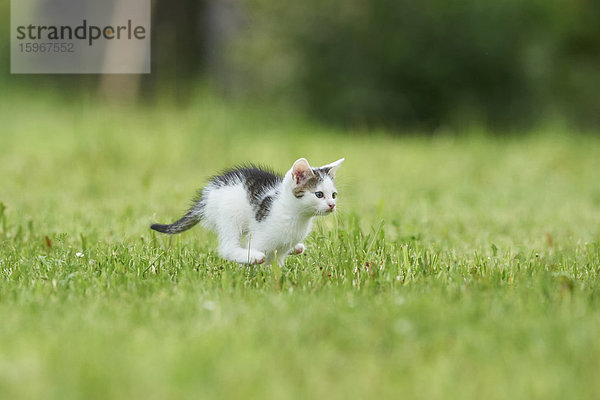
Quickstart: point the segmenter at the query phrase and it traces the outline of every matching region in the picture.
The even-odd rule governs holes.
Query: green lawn
[[[185,109],[170,105],[142,108],[107,107],[87,100],[70,103],[47,97],[41,100],[2,95],[0,101],[0,399],[43,399],[300,398],[534,399],[599,398],[600,344],[600,138],[561,132],[535,132],[523,137],[491,138],[475,133],[420,138],[415,136],[394,137],[381,132],[349,132],[313,125],[293,116],[220,103],[204,96]],[[320,220],[308,241],[305,255],[289,258],[281,268],[239,266],[217,258],[215,236],[199,227],[172,238],[148,230],[149,223],[174,221],[211,174],[242,161],[262,163],[283,171],[302,155],[316,166],[347,157],[338,173],[339,213]]]

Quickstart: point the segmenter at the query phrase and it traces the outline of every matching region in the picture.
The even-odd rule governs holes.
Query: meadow
[[[84,399],[250,398],[579,399],[600,397],[597,375],[600,370],[600,230],[599,137],[551,127],[520,135],[492,136],[476,130],[423,136],[325,127],[282,112],[228,104],[201,96],[185,107],[168,104],[133,107],[110,106],[91,100],[66,101],[58,98],[19,95],[0,98],[0,399]],[[216,254],[216,236],[200,227],[171,238],[149,230],[151,222],[171,222],[185,210],[194,194],[212,174],[243,161],[268,165],[283,172],[301,155],[316,166],[347,157],[338,173],[339,209],[335,216],[320,219],[306,244],[308,251],[280,266],[242,266],[221,260]]]

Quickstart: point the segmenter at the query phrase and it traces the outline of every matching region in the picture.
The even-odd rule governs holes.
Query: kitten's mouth
[[[334,209],[328,209],[320,211],[319,214],[324,215],[326,215],[334,212],[335,211],[335,207]]]

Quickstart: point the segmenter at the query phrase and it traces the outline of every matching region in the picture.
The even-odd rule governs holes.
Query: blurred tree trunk
[[[206,19],[203,24],[205,28],[205,64],[206,74],[217,83],[218,86],[226,92],[233,92],[235,84],[234,73],[230,65],[229,48],[231,43],[241,33],[241,29],[246,22],[243,6],[241,0],[213,0],[208,2],[205,15]]]
[[[122,103],[131,103],[135,102],[140,91],[141,78],[141,74],[103,74],[100,76],[99,89],[99,93],[100,97],[107,101]],[[130,18],[123,0],[117,0],[113,2],[112,21],[124,21]],[[105,65],[110,64],[122,57],[121,50],[113,46],[109,46],[104,56]],[[133,55],[136,59],[135,64],[141,68],[148,56],[147,50],[145,50]],[[156,2],[152,1],[150,14],[152,17]]]
[[[164,0],[152,0],[151,63],[151,75],[102,75],[99,84],[99,92],[101,96],[112,101],[125,102],[133,102],[143,94],[154,94],[162,97],[166,96],[177,99],[185,99],[189,94],[192,87],[191,82],[199,75],[205,73],[206,46],[210,44],[206,40],[207,24],[210,20],[206,12],[210,0],[180,0],[175,2]],[[107,54],[107,57],[118,57],[118,54]],[[119,8],[116,7],[114,12],[118,18]]]

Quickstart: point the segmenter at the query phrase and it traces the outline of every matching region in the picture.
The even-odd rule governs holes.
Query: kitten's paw
[[[250,254],[249,259],[250,264],[260,264],[264,263],[266,258],[264,253],[255,250],[251,250]]]
[[[251,249],[250,250],[242,248],[237,248],[229,251],[225,251],[221,253],[223,258],[242,264],[260,264],[264,263],[266,258],[264,253],[260,251]]]
[[[305,247],[304,244],[300,243],[299,243],[291,250],[290,254],[294,255],[298,255],[303,253],[305,251]]]

